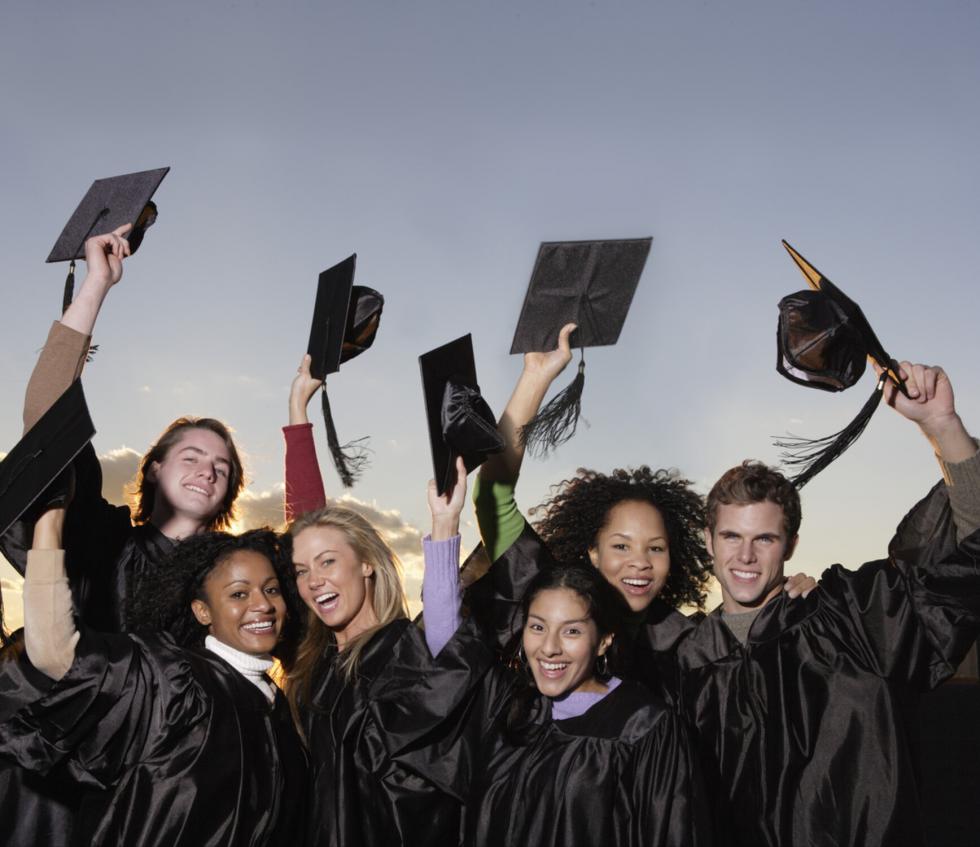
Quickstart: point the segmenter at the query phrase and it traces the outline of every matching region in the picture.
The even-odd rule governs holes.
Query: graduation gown
[[[408,749],[431,749],[456,725],[449,718],[465,710],[466,687],[451,682],[472,673],[481,674],[493,663],[493,653],[463,630],[446,645],[435,660],[429,654],[422,631],[405,618],[382,627],[362,649],[354,681],[348,682],[338,665],[336,649],[324,656],[314,678],[310,706],[304,711],[304,725],[313,767],[309,843],[324,847],[382,847],[456,844],[459,839],[462,795],[400,760],[398,755]]]
[[[129,507],[111,505],[102,495],[102,470],[94,449],[89,443],[74,460],[76,478],[74,498],[67,513],[63,544],[66,551],[66,568],[76,612],[84,624],[99,632],[114,633],[126,630],[127,603],[143,575],[157,566],[174,547],[174,543],[151,524],[133,525]],[[0,537],[0,551],[22,576],[26,571],[27,553],[32,543],[33,523],[21,519]]]
[[[71,669],[43,696],[0,723],[0,756],[42,775],[59,766],[81,787],[72,843],[86,845],[169,846],[301,844],[305,820],[307,760],[281,693],[270,705],[258,689],[219,657],[206,651],[182,650],[167,635],[141,636],[103,635],[84,630]]]
[[[976,635],[980,612],[980,532],[969,537],[957,551],[945,487],[940,485],[904,519],[890,547],[890,559],[868,563],[855,572],[837,565],[824,572],[817,589],[804,599],[780,594],[761,610],[743,647],[725,625],[718,611],[707,616],[677,648],[683,709],[694,729],[717,825],[717,842],[752,847],[771,845],[919,845],[924,843],[909,733],[918,691],[934,686],[952,674]]]

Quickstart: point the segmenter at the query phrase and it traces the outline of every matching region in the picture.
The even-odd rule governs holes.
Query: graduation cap
[[[376,336],[384,303],[383,295],[371,288],[353,285],[356,258],[354,254],[320,274],[307,353],[311,356],[311,374],[315,379],[324,380],[321,396],[323,414],[330,453],[343,485],[348,488],[352,486],[366,465],[367,459],[363,438],[342,446],[339,442],[328,399],[326,381],[327,375],[338,372],[342,364],[359,355],[372,345]]]
[[[477,468],[490,454],[504,451],[504,442],[496,427],[496,418],[478,390],[471,336],[468,334],[424,354],[419,358],[435,479],[439,496],[452,488],[456,479],[455,461],[458,455],[463,457],[467,472]]]
[[[550,401],[522,430],[521,436],[528,449],[542,455],[574,436],[581,408],[581,398],[584,385],[584,347],[614,345],[618,339],[649,252],[653,238],[560,242],[544,242],[540,246],[515,333],[510,353],[546,352],[555,348],[561,327],[571,322],[578,325],[571,337],[571,344],[580,348],[581,356],[577,374],[572,383]]]
[[[780,302],[777,336],[777,370],[788,379],[804,386],[834,392],[845,390],[858,382],[865,370],[868,357],[877,363],[882,372],[870,397],[856,417],[842,430],[824,438],[812,440],[792,437],[776,442],[776,446],[785,448],[784,464],[799,470],[791,481],[800,488],[842,454],[860,436],[880,403],[885,384],[890,380],[907,396],[907,390],[898,364],[885,350],[859,306],[783,240],[783,245],[802,272],[811,288],[785,296]]]
[[[128,222],[134,226],[127,236],[131,253],[135,253],[143,239],[146,229],[156,221],[157,209],[151,198],[170,168],[163,168],[95,180],[59,236],[47,259],[47,263],[70,261],[63,299],[63,313],[73,299],[75,261],[84,257],[84,244],[88,238],[109,233]]]
[[[37,502],[94,436],[95,430],[88,411],[80,379],[76,379],[14,447],[0,463],[0,534],[5,533],[15,521]]]

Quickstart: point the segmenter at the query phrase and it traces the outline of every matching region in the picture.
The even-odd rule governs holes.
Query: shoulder
[[[557,722],[560,729],[567,734],[582,735],[631,743],[642,742],[653,732],[666,727],[673,722],[672,712],[664,700],[638,682],[625,680],[604,698],[580,716]]]

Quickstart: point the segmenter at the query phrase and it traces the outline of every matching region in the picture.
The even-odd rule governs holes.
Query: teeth
[[[209,492],[201,487],[194,485],[189,484],[184,487],[188,489],[195,492],[200,493],[206,496],[209,496]]]
[[[556,671],[565,669],[568,665],[568,663],[557,663],[541,661],[542,668],[548,671]]]
[[[746,571],[733,569],[732,572],[738,577],[743,579],[756,578],[759,574],[755,572]]]
[[[274,625],[272,621],[262,621],[264,622],[259,622],[244,624],[243,628],[256,633],[262,633],[273,630]]]
[[[639,587],[645,587],[651,584],[652,580],[631,578],[625,578],[621,581],[626,584]]]
[[[339,593],[333,592],[329,592],[321,595],[315,598],[315,602],[319,604],[323,604],[331,601],[337,597]]]

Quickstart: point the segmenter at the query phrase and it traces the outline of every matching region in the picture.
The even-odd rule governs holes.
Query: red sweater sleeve
[[[311,423],[283,426],[285,442],[285,494],[284,511],[287,522],[309,511],[321,508],[326,504],[325,490],[319,468],[313,437],[313,428]]]

